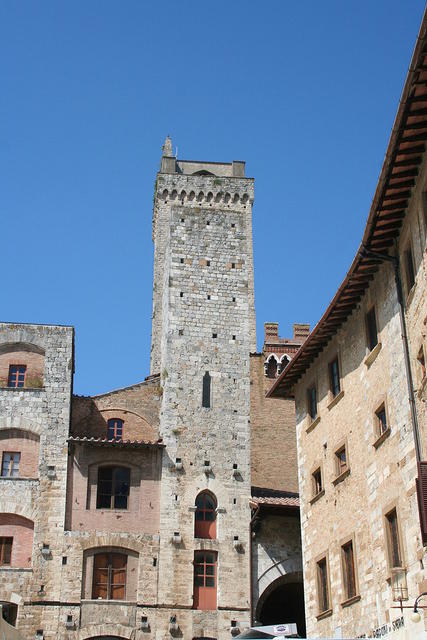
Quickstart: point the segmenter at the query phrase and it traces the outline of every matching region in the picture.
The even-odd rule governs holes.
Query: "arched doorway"
[[[297,623],[298,634],[302,637],[306,637],[303,582],[294,574],[289,574],[278,578],[267,587],[259,599],[256,609],[256,617],[257,623],[264,625],[270,625],[284,623]]]

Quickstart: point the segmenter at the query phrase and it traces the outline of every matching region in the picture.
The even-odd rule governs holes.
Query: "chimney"
[[[310,325],[308,324],[304,324],[294,323],[293,326],[293,337],[294,341],[301,343],[302,343],[306,340],[310,333]]]
[[[265,322],[264,325],[264,342],[274,341],[278,339],[279,335],[278,330],[278,323],[272,322]]]

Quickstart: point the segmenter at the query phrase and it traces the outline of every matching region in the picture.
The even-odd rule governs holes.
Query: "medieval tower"
[[[160,171],[156,181],[153,218],[154,276],[151,374],[160,373],[163,390],[159,432],[166,446],[163,458],[160,516],[159,584],[158,601],[170,609],[171,623],[178,625],[186,638],[201,637],[229,638],[232,629],[249,625],[250,619],[250,548],[249,535],[250,513],[250,388],[249,353],[256,350],[252,247],[252,207],[255,181],[245,177],[245,162],[222,163],[182,161],[173,157],[171,140],[167,138],[164,145]],[[195,520],[196,503],[203,512],[201,521]]]

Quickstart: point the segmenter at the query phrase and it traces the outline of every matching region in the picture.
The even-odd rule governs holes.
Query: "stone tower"
[[[160,540],[158,601],[162,614],[179,627],[185,638],[213,637],[219,640],[230,638],[230,630],[250,623],[250,553],[249,534],[250,512],[250,392],[249,353],[256,350],[252,245],[252,207],[254,192],[254,180],[245,176],[245,162],[220,163],[177,160],[172,154],[172,142],[167,138],[164,144],[160,170],[156,179],[153,216],[154,276],[151,374],[160,373],[163,390],[159,432],[166,446],[163,462],[160,515]],[[210,592],[209,603],[197,608],[197,596],[193,592],[193,570],[203,551],[208,551],[215,562],[214,593]],[[195,500],[201,491],[208,491],[216,504],[216,534],[213,540],[195,537]]]

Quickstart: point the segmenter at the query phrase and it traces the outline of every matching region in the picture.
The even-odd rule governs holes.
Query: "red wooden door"
[[[195,538],[216,539],[216,501],[208,492],[202,492],[197,496],[196,501],[195,526]]]
[[[195,552],[194,565],[194,582],[193,605],[194,609],[207,610],[213,610],[217,609],[217,562],[216,553],[207,551]]]

